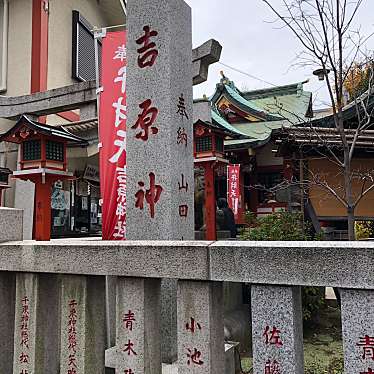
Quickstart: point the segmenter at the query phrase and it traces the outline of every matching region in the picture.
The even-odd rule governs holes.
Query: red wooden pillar
[[[205,213],[206,235],[206,240],[216,240],[216,200],[215,195],[214,172],[214,163],[208,162],[204,162],[205,190]]]
[[[52,183],[47,179],[44,184],[39,181],[35,183],[35,215],[34,236],[35,240],[40,241],[50,241],[51,231],[51,187]]]
[[[35,93],[45,91],[47,90],[48,68],[48,33],[49,11],[49,0],[32,0],[32,39],[31,62],[31,93]],[[39,122],[46,123],[46,116],[39,117]]]

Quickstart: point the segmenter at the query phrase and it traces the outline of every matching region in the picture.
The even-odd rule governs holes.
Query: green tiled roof
[[[306,122],[307,118],[306,116],[310,107],[312,94],[303,90],[303,86],[304,82],[283,86],[246,92],[241,92],[235,87],[235,83],[224,77],[218,85],[216,91],[210,99],[214,108],[218,101],[223,95],[237,105],[240,109],[244,110],[250,114],[260,114],[259,118],[263,118],[263,121],[255,122],[248,122],[229,124],[223,116],[217,110],[212,110],[212,115],[215,121],[224,123],[225,128],[234,129],[248,138],[246,139],[225,140],[225,144],[230,147],[233,146],[265,143],[269,141],[273,130]]]
[[[211,113],[212,117],[212,120],[216,122],[219,125],[236,134],[242,136],[247,137],[247,134],[246,134],[242,132],[238,129],[233,126],[217,113],[216,110],[212,109]]]

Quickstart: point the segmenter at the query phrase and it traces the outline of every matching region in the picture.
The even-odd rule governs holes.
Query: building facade
[[[40,92],[81,82],[95,79],[95,62],[93,29],[125,24],[124,2],[120,0],[0,0],[0,85],[0,95],[17,96]],[[99,184],[98,175],[97,123],[73,129],[88,140],[89,146],[82,148],[69,148],[67,157],[69,170],[76,176],[76,180],[56,184],[52,192],[52,234],[56,236],[93,233],[98,232],[100,228]],[[33,208],[33,183],[11,180],[11,187],[4,194],[2,203],[6,206],[24,208],[32,218]],[[51,125],[62,125],[69,129],[70,125],[90,118],[95,120],[97,115],[94,109],[68,111],[33,119]],[[2,143],[0,147],[0,166],[14,170],[19,169],[19,151],[17,145]],[[4,133],[14,125],[14,121],[0,119],[0,132]],[[26,237],[31,237],[32,223],[26,229]]]

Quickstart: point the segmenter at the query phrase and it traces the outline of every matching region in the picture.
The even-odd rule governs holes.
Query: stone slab
[[[14,204],[15,208],[22,209],[23,211],[23,240],[32,240],[33,227],[34,207],[35,188],[35,184],[30,181],[24,181],[17,179],[15,183],[15,202]]]
[[[374,312],[373,308],[374,302],[374,291],[340,289],[341,301],[341,312],[344,355],[344,374],[357,374],[374,372]]]
[[[301,295],[301,287],[264,286],[252,285],[251,292],[252,318],[253,369],[254,373],[275,373],[300,374],[304,372],[303,355],[303,337]]]
[[[212,123],[212,117],[211,113],[212,109],[211,110],[211,105],[208,99],[204,100],[205,99],[200,99],[202,100],[194,101],[193,106],[193,121],[194,123],[198,121],[199,120],[208,122]]]
[[[222,283],[216,282],[208,282],[178,281],[178,352],[179,374],[201,373],[208,374],[217,374],[224,373],[225,369],[225,357],[223,329],[223,298]]]
[[[2,207],[0,207],[0,242],[14,241],[18,241],[23,239],[23,214],[22,210]]]
[[[266,242],[222,241],[209,245],[211,279],[218,281],[245,282],[259,284],[273,284],[315,286],[331,286],[335,287],[371,289],[374,283],[374,275],[366,269],[374,265],[374,243],[366,241],[362,242],[282,242],[270,241]]]
[[[15,271],[46,272],[68,274],[106,275],[129,276],[151,278],[208,279],[207,247],[210,242],[188,242],[132,241],[120,242],[93,240],[81,241],[73,239],[45,242],[25,241],[21,243],[6,243],[0,244],[0,271]]]

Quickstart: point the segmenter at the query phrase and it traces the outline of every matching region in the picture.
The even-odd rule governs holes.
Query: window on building
[[[95,46],[93,29],[92,25],[77,11],[73,10],[73,17],[72,48],[72,74],[73,78],[83,81],[95,80],[96,76],[95,71]],[[99,66],[101,59],[101,43],[99,43]]]
[[[54,141],[47,141],[46,144],[46,159],[48,160],[64,162],[64,148],[63,143]]]
[[[36,160],[40,160],[41,158],[41,141],[39,140],[31,140],[23,142],[23,160],[28,161]]]
[[[224,150],[224,142],[223,138],[219,137],[216,137],[216,149],[218,152],[222,152],[223,154]]]
[[[204,152],[211,151],[212,149],[212,140],[211,136],[206,136],[208,137],[201,137],[196,139],[196,152]]]

